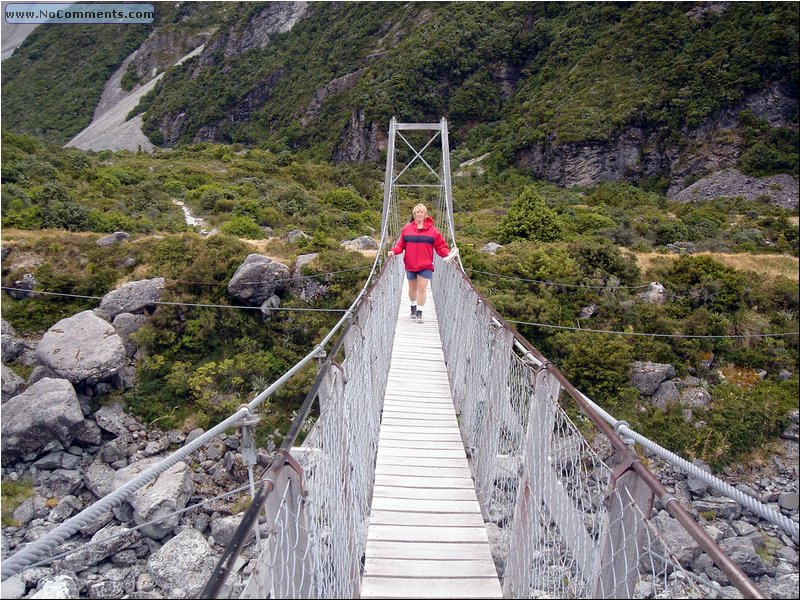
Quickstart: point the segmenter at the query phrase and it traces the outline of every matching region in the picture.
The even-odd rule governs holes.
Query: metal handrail
[[[653,492],[671,516],[678,520],[687,532],[709,556],[715,564],[729,579],[746,598],[768,598],[765,594],[715,542],[680,503],[647,468],[627,445],[614,428],[605,421],[586,400],[584,395],[576,389],[562,373],[507,322],[500,315],[477,289],[476,290],[462,268],[458,268],[460,274],[493,316],[496,322],[511,333],[516,345],[521,346],[525,354],[534,358],[540,369],[545,369],[553,375],[586,416],[590,419],[607,438],[614,448]]]

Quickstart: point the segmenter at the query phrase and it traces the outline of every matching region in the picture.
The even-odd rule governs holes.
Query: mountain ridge
[[[155,25],[144,44],[160,35],[179,40],[202,34],[208,40],[201,55],[178,66],[173,64],[183,53],[156,67],[133,60],[126,71],[127,82],[142,84],[159,69],[163,78],[137,107],[145,133],[155,147],[174,147],[203,142],[238,143],[279,152],[285,150],[335,162],[378,161],[385,146],[385,124],[392,115],[406,121],[427,121],[445,116],[451,124],[451,146],[460,161],[491,152],[489,163],[501,168],[514,165],[558,186],[591,186],[606,181],[625,181],[674,196],[702,177],[733,167],[752,177],[788,173],[797,179],[798,83],[798,13],[783,3],[691,3],[655,6],[650,3],[604,3],[600,6],[569,3],[333,3],[275,2],[261,4],[231,3],[223,10],[200,3],[190,9],[177,4]],[[4,76],[4,89],[12,98],[3,104],[14,132],[32,133],[17,114],[18,79]],[[48,48],[24,47],[13,60],[27,61],[31,52],[43,55],[56,50],[55,41]],[[13,72],[27,72],[10,62]]]

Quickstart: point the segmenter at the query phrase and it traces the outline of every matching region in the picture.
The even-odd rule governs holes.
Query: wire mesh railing
[[[747,597],[763,597],[762,593],[673,500],[613,430],[595,414],[592,419],[598,430],[581,432],[563,408],[584,398],[543,357],[533,360],[530,352],[518,352],[521,338],[508,327],[476,291],[461,270],[439,265],[433,290],[448,375],[476,487],[494,543],[506,597],[716,597],[717,592],[708,580],[694,578],[673,556],[671,547],[650,519],[654,498],[658,498]],[[600,457],[586,438],[596,434],[608,438],[616,452]],[[583,401],[581,410],[592,412]]]
[[[260,520],[264,522],[265,534],[253,572],[240,598],[337,598],[358,597],[361,574],[361,559],[364,555],[383,398],[388,375],[394,329],[402,288],[402,262],[393,261],[386,264],[379,279],[357,308],[352,321],[321,366],[316,381],[297,416],[276,460],[261,479],[267,490],[258,494],[235,536],[203,593],[202,597],[218,597],[231,570],[225,566],[235,559],[243,539],[248,539]],[[319,414],[301,446],[294,446],[299,431],[318,400]],[[340,348],[345,356],[341,363],[336,360]]]

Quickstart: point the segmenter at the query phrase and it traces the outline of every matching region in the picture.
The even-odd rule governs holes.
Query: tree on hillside
[[[544,200],[533,187],[526,187],[513,202],[511,207],[500,226],[500,243],[506,244],[516,240],[530,240],[548,242],[557,241],[563,238],[564,232],[563,225],[555,212],[548,208]]]

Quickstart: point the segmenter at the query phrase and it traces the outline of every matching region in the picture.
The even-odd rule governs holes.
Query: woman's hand
[[[450,251],[448,255],[442,259],[446,262],[450,262],[459,255],[459,250],[458,248],[454,246]]]

